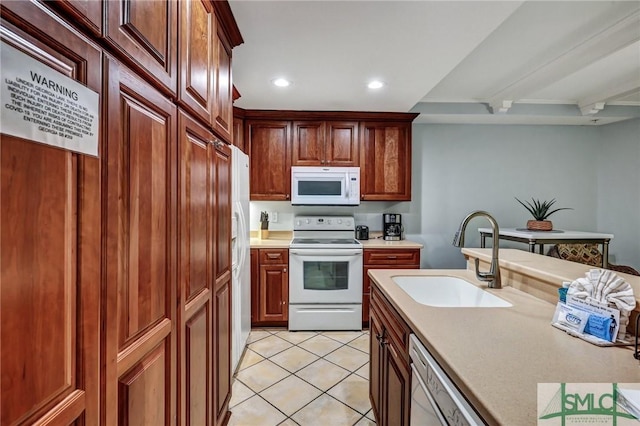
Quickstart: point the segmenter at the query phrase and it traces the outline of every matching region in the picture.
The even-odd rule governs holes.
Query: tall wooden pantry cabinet
[[[232,72],[232,49],[243,42],[227,1],[72,0],[47,2],[20,0],[0,3],[2,49],[8,45],[95,92],[99,97],[99,149],[97,158],[6,134],[0,134],[1,187],[0,234],[1,247],[0,316],[0,425],[55,424],[100,425],[226,425],[231,391],[231,214]]]

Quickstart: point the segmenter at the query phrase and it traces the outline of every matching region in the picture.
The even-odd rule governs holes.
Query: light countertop
[[[489,424],[518,425],[533,425],[537,423],[537,383],[640,383],[640,361],[634,359],[632,347],[599,347],[569,335],[549,325],[556,305],[509,286],[503,275],[503,289],[487,289],[486,284],[477,281],[473,270],[370,270],[369,274],[387,298],[438,362]],[[445,275],[463,278],[512,303],[511,308],[451,308],[431,307],[417,303],[391,280],[394,275]],[[529,273],[540,268],[547,277],[553,276],[560,286],[562,282],[582,276],[589,267],[513,249],[500,250],[501,266],[525,268]],[[466,255],[490,257],[491,249],[462,249]],[[640,277],[626,276],[639,279],[632,286],[640,285]]]
[[[288,249],[292,238],[292,231],[270,231],[268,239],[263,239],[259,238],[259,231],[250,231],[250,248],[255,248],[259,249],[264,248],[284,249]]]
[[[268,239],[262,239],[258,238],[258,231],[251,231],[250,248],[288,248],[292,237],[292,231],[270,231]],[[423,248],[422,244],[410,240],[392,241],[386,241],[376,237],[382,234],[378,232],[372,234],[372,238],[368,240],[361,240],[364,249],[398,249]]]

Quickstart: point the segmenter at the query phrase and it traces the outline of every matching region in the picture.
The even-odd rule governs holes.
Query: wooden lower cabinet
[[[231,378],[232,374],[231,367],[231,306],[232,302],[231,295],[232,291],[231,284],[231,271],[216,283],[214,314],[214,324],[213,329],[214,333],[213,342],[214,347],[213,366],[213,383],[214,387],[213,400],[213,405],[215,418],[214,425],[225,425],[228,421],[231,414],[229,410],[229,404],[231,396]]]
[[[374,285],[371,289],[370,340],[370,398],[377,424],[384,426],[408,426],[410,413],[411,383],[411,375],[408,344],[410,329]]]
[[[420,249],[364,249],[363,270],[363,327],[369,326],[369,317],[370,307],[369,305],[371,281],[368,275],[370,269],[420,269]]]
[[[252,304],[252,325],[258,326],[263,325],[287,325],[289,308],[288,301],[289,284],[288,265],[288,249],[251,249],[252,263],[252,300],[257,302]]]

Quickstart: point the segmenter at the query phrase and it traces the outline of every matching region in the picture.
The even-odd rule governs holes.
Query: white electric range
[[[363,247],[361,243],[354,239],[355,231],[355,222],[352,216],[295,216],[293,236],[289,249],[289,330],[362,330]]]

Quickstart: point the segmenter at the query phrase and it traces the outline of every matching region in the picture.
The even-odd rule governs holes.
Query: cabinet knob
[[[285,274],[287,272],[287,268],[284,268],[283,271]]]
[[[290,194],[286,194],[285,198],[288,200],[289,200],[290,196]]]

